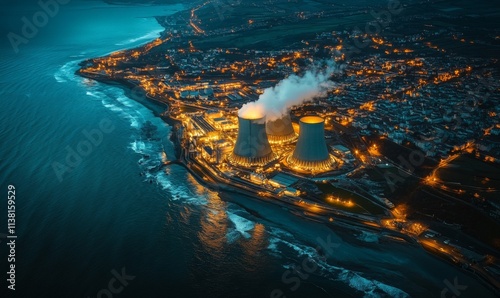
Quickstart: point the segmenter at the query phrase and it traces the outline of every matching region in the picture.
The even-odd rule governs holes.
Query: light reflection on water
[[[241,244],[243,253],[243,263],[245,268],[249,271],[254,272],[258,272],[263,269],[262,264],[266,264],[266,256],[264,250],[266,250],[268,245],[267,234],[264,224],[256,223],[255,225],[250,239],[246,240]]]
[[[227,243],[226,239],[226,235],[228,231],[228,218],[226,212],[224,211],[226,207],[226,203],[221,200],[217,195],[210,195],[208,199],[208,203],[200,218],[200,225],[201,229],[198,233],[198,237],[202,244],[206,253],[217,259],[221,258],[221,254],[224,248]]]

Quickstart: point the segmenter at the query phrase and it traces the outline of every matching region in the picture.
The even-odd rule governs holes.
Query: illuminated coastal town
[[[237,6],[226,7],[226,19],[209,18],[210,2],[203,3],[187,12],[159,19],[166,29],[162,36],[144,46],[84,61],[78,74],[87,78],[107,82],[117,82],[127,87],[135,98],[149,100],[163,106],[162,118],[173,127],[171,138],[176,146],[176,157],[162,165],[182,164],[206,187],[222,192],[237,192],[281,206],[295,215],[335,227],[378,233],[387,241],[403,242],[418,246],[473,273],[497,291],[500,287],[500,264],[494,251],[500,247],[497,229],[487,229],[500,221],[499,180],[500,149],[499,60],[488,48],[500,46],[500,33],[498,29],[479,35],[456,23],[464,15],[452,5],[426,1],[435,6],[428,13],[420,14],[404,5],[387,13],[399,22],[378,23],[379,29],[368,33],[364,26],[321,31],[322,26],[312,27],[310,32],[278,46],[269,43],[259,47],[242,37],[248,32],[262,33],[263,28],[287,26],[316,19],[322,20],[342,16],[348,19],[353,16],[348,7],[334,13],[327,10],[298,12],[289,21],[279,18],[287,9],[276,4],[266,13],[278,15],[273,21],[250,14],[242,19]],[[272,107],[272,100],[281,101],[279,107]],[[478,168],[484,174],[477,177]]]
[[[0,237],[3,277],[0,298],[17,297],[55,298],[65,297],[104,298],[422,298],[500,298],[500,1],[480,0],[28,0],[3,2],[0,23],[0,110],[1,118],[0,175],[3,191]]]

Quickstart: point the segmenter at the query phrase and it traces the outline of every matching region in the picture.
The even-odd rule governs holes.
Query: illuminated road
[[[206,2],[201,5],[191,10],[190,22],[190,26],[193,28],[196,33],[200,34],[204,34],[205,32],[205,31],[198,27],[194,22],[195,19],[197,19],[195,13],[198,10],[209,3],[210,2]]]

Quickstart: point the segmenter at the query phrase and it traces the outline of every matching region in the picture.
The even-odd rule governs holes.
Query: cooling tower
[[[294,141],[297,137],[292,125],[291,119],[288,113],[281,118],[271,121],[266,122],[266,132],[270,143],[273,144],[289,143]]]
[[[240,165],[247,166],[262,166],[273,160],[275,156],[272,151],[266,134],[265,121],[263,117],[257,118],[248,118],[238,117],[239,128],[236,142],[230,160]]]
[[[334,162],[333,158],[329,154],[325,140],[324,131],[324,119],[317,116],[307,116],[300,119],[300,130],[297,143],[292,155],[289,159],[289,163],[293,166],[306,170],[323,170],[331,168],[333,162]]]

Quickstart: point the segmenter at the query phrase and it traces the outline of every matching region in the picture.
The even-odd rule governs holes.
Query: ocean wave
[[[294,241],[295,239],[292,234],[284,230],[274,227],[269,227],[269,231],[268,232],[270,236],[268,240],[269,243],[267,248],[273,256],[280,256],[284,253],[279,249],[279,244],[284,242],[287,241],[283,239],[290,239],[290,241]]]
[[[377,234],[372,233],[364,231],[361,231],[361,233],[355,237],[359,240],[370,243],[377,243],[379,242],[379,238]]]
[[[123,109],[122,109],[114,104],[106,102],[107,101],[103,101],[103,106],[110,110],[114,112],[123,112]],[[127,117],[127,115],[122,115],[125,117]]]
[[[169,126],[161,119],[155,116],[152,111],[126,96],[123,89],[100,84],[92,85],[88,84],[88,79],[82,78],[76,75],[75,72],[78,68],[78,64],[81,60],[74,60],[66,63],[58,69],[54,75],[54,78],[61,83],[71,81],[77,82],[87,90],[85,94],[97,99],[100,99],[104,107],[114,112],[116,112],[123,118],[129,120],[131,127],[138,129],[147,121],[149,121],[159,128],[166,129],[165,135],[168,135]]]
[[[151,144],[147,144],[146,142],[138,140],[134,140],[130,145],[130,148],[135,152],[140,154],[144,154],[149,153],[150,150],[148,149],[151,149]]]
[[[254,229],[255,223],[249,220],[230,211],[226,211],[227,216],[233,225],[233,229],[229,231],[226,235],[229,243],[233,243],[235,241],[241,236],[248,239],[252,236],[248,232]]]
[[[54,74],[54,76],[55,80],[59,83],[64,83],[68,81],[62,77],[58,74]]]
[[[355,272],[345,269],[343,269],[339,276],[339,280],[340,280],[346,283],[352,288],[359,291],[364,292],[364,297],[369,298],[387,297],[402,298],[410,297],[407,293],[395,287],[390,286],[376,280],[371,280],[363,277],[359,274]]]
[[[145,173],[146,181],[154,181],[164,190],[170,193],[172,201],[182,201],[192,205],[206,205],[207,203],[206,198],[199,196],[194,195],[188,188],[182,185],[178,185],[173,183],[168,176],[164,172],[160,172],[155,174],[149,173]]]
[[[279,239],[275,238],[271,238],[267,241],[269,242],[267,249],[270,250],[273,255],[277,255],[281,252],[280,251],[278,248]]]
[[[164,30],[162,29],[156,29],[146,34],[136,38],[132,38],[125,41],[119,43],[114,44],[118,46],[123,46],[132,44],[142,40],[147,40],[149,41],[160,36],[158,35]]]
[[[194,193],[189,189],[189,185],[185,185],[185,181],[173,182],[177,180],[166,173],[162,165],[168,160],[166,152],[164,150],[164,142],[168,137],[171,131],[169,126],[160,118],[155,116],[153,112],[141,104],[126,96],[123,89],[112,86],[100,84],[90,85],[85,83],[86,94],[90,97],[100,101],[105,108],[116,113],[121,118],[129,121],[131,129],[131,140],[128,146],[133,153],[139,154],[138,163],[145,183],[154,183],[170,195],[171,200],[185,203],[193,205],[207,205],[207,198],[203,195],[198,195]],[[157,128],[156,136],[152,138],[146,138],[141,129],[144,124],[148,121]],[[74,75],[74,69],[70,69],[77,64],[68,64],[60,69],[60,74],[64,73]],[[82,80],[80,84],[85,84]]]
[[[78,64],[80,60],[73,60],[66,63],[59,68],[53,75],[55,79],[58,83],[65,83],[69,81],[76,81],[81,79],[74,74],[74,73],[78,68]]]
[[[270,233],[275,236],[282,238],[285,237],[290,238],[294,238],[294,236],[290,233],[286,231],[279,228],[274,227],[270,227]]]
[[[156,184],[168,193],[172,201],[180,201],[194,205],[203,205],[207,204],[207,199],[202,195],[198,195],[192,192],[187,185],[173,182],[175,179],[168,175],[162,165],[168,160],[166,152],[164,150],[164,140],[170,135],[170,127],[161,119],[155,116],[153,112],[144,106],[127,97],[122,89],[98,84],[95,86],[90,86],[87,95],[101,100],[103,106],[112,111],[116,112],[121,118],[129,121],[132,129],[131,140],[128,147],[135,153],[142,156],[137,160],[141,171],[141,175],[145,177],[144,182]],[[157,128],[156,135],[151,138],[145,136],[141,129],[147,121]]]
[[[96,98],[100,98],[98,94],[94,92],[88,91],[87,90],[86,95]]]
[[[125,106],[130,108],[134,108],[137,107],[137,104],[124,95],[118,95],[116,98],[116,100]]]
[[[136,117],[130,116],[130,119],[129,117],[131,127],[138,128],[139,128],[139,119]]]
[[[320,257],[316,249],[310,246],[301,244],[296,240],[294,236],[287,232],[277,228],[271,228],[268,248],[274,256],[280,256],[284,255],[284,249],[287,248],[295,252],[299,258],[306,258],[315,263],[317,267],[316,274],[320,275],[333,281],[340,281],[346,284],[353,289],[363,293],[364,297],[368,298],[383,297],[392,297],[397,298],[410,297],[407,293],[402,290],[392,286],[388,285],[376,280],[371,280],[365,277],[360,273],[356,272],[340,267],[332,265]],[[282,268],[289,269],[293,268],[296,264],[284,264]]]
[[[130,99],[123,94],[123,90],[119,89],[109,89],[113,87],[104,88],[98,85],[94,87],[89,87],[90,91],[85,92],[87,95],[101,100],[103,106],[112,111],[118,113],[120,117],[129,121],[132,128],[138,129],[148,120],[158,127],[161,128],[168,128],[162,120],[154,116],[152,112],[143,106]],[[169,132],[165,131],[166,135]]]

